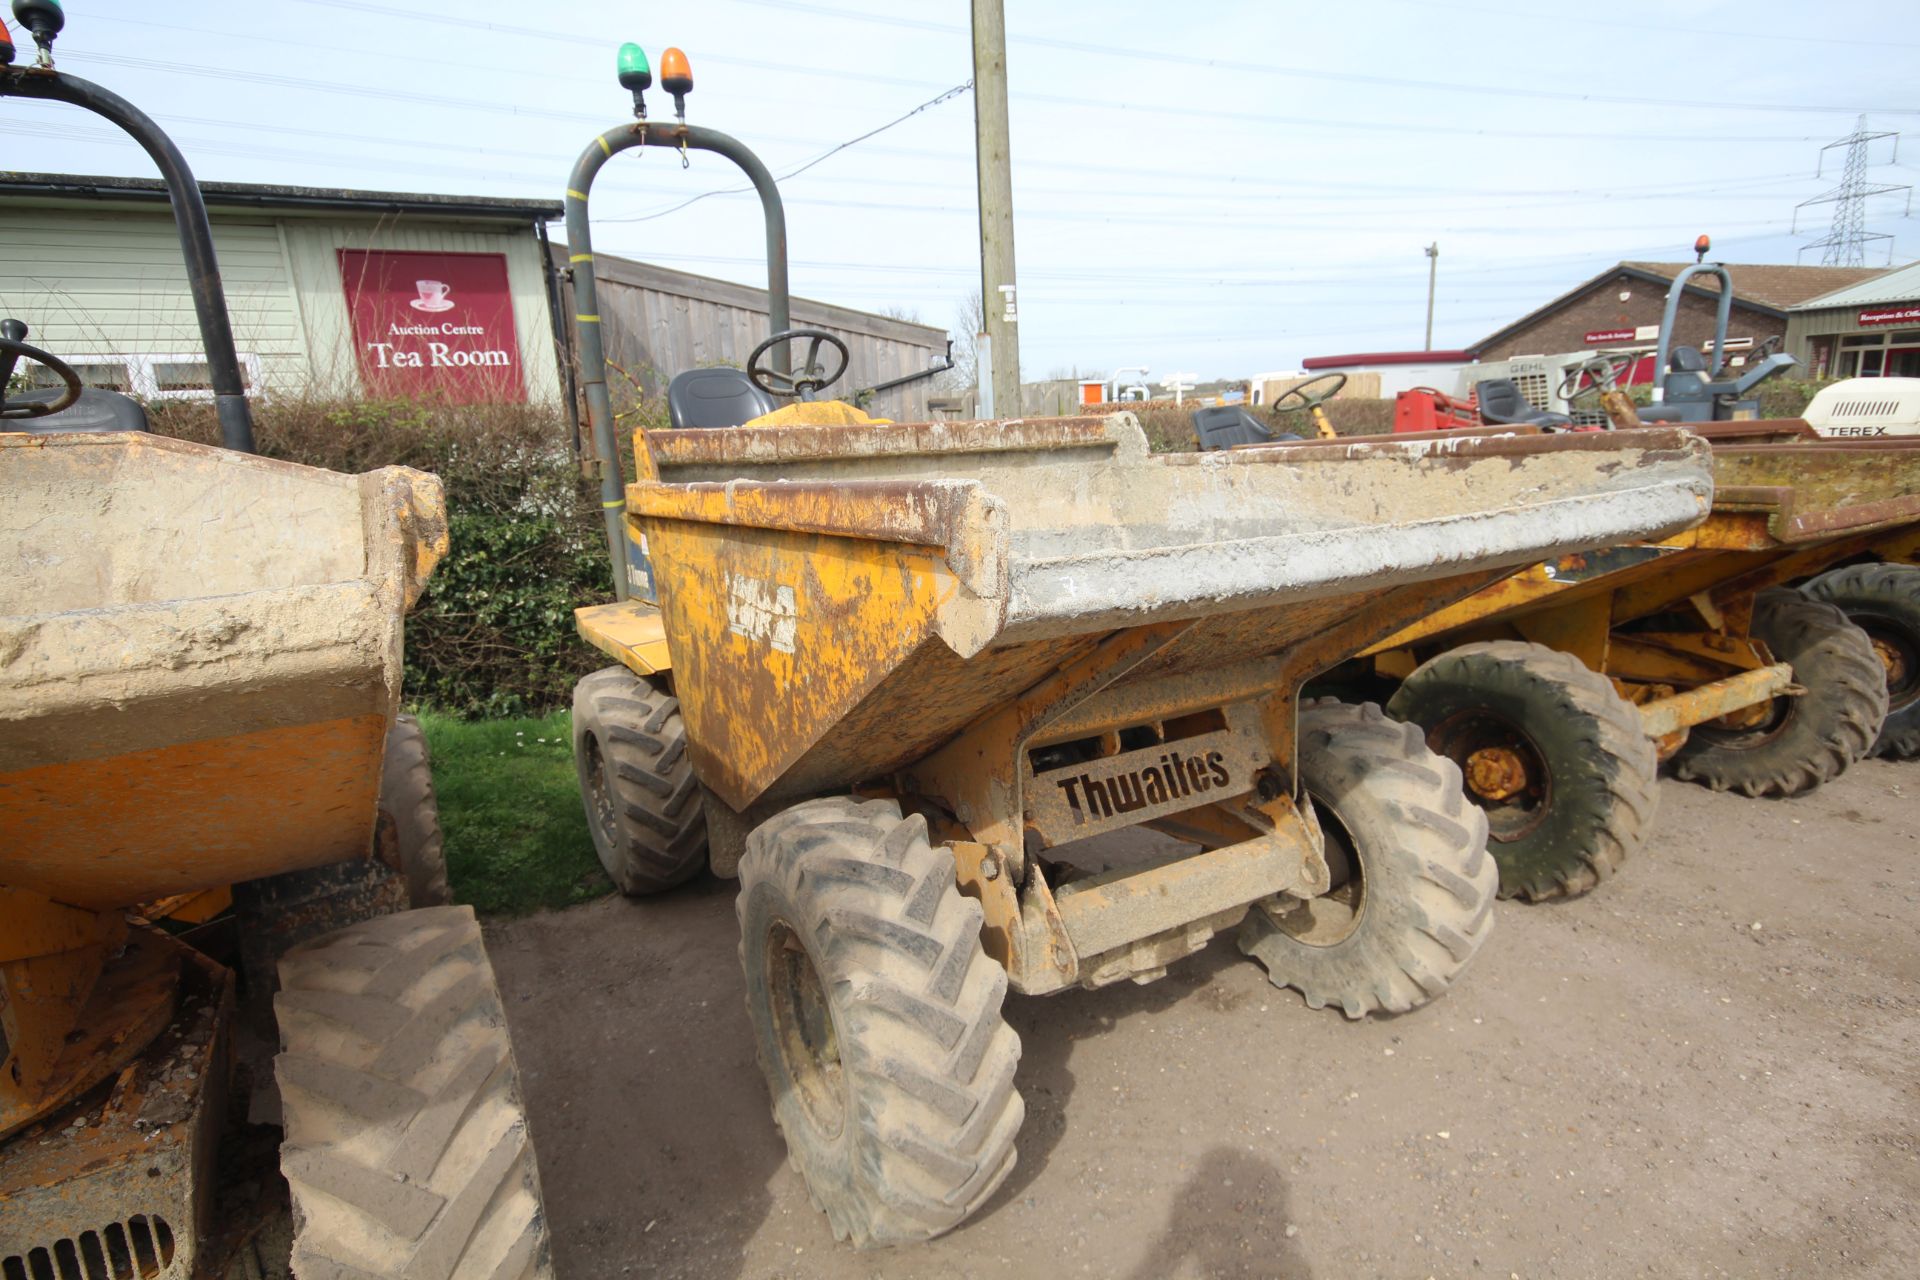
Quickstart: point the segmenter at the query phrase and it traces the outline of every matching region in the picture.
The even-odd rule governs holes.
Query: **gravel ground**
[[[984,1210],[946,1238],[915,1248],[859,1254],[836,1243],[783,1156],[745,1025],[730,884],[708,881],[652,902],[613,900],[492,926],[489,937],[525,1081],[562,1278],[621,1277],[1344,1277],[1899,1276],[1920,1272],[1920,766],[1868,762],[1817,794],[1791,802],[1750,801],[1666,780],[1655,846],[1599,892],[1557,907],[1500,906],[1496,933],[1455,992],[1405,1017],[1354,1025],[1276,988],[1224,938],[1156,984],[1010,1001],[1028,1110],[1016,1172]]]

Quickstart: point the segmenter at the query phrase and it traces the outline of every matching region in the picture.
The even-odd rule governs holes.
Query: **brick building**
[[[1671,282],[1687,263],[1621,262],[1474,344],[1478,359],[1489,362],[1521,355],[1556,354],[1600,347],[1654,346]],[[1787,338],[1788,311],[1798,304],[1880,275],[1882,268],[1726,264],[1736,289],[1728,331],[1730,351],[1752,348],[1772,337]],[[1675,343],[1707,349],[1713,337],[1719,289],[1718,277],[1700,274],[1688,282],[1677,319]]]

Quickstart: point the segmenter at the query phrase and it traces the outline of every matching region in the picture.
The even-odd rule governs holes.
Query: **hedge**
[[[568,704],[575,679],[609,661],[576,637],[572,610],[612,598],[597,485],[584,480],[571,452],[568,426],[556,413],[526,406],[439,408],[404,402],[265,401],[255,404],[256,443],[265,456],[352,473],[397,463],[436,473],[445,483],[451,546],[406,624],[405,695],[409,705],[474,718],[539,714]],[[217,443],[218,427],[206,405],[160,402],[148,407],[155,432]]]

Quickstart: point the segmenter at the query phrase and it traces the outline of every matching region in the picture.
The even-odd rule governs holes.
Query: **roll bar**
[[[1715,335],[1708,380],[1716,380],[1725,367],[1733,290],[1730,274],[1722,264],[1695,263],[1687,265],[1673,280],[1667,295],[1659,334],[1654,375],[1654,397],[1656,402],[1662,400],[1678,309],[1688,280],[1697,273],[1708,272],[1716,276],[1720,284]]]
[[[708,151],[730,160],[746,174],[761,200],[765,222],[770,331],[778,334],[791,326],[785,212],[774,178],[761,160],[742,143],[723,132],[680,123],[658,124],[639,120],[601,133],[586,147],[573,168],[566,194],[565,212],[574,295],[579,360],[601,480],[602,507],[617,599],[629,599],[627,541],[624,525],[624,491],[614,415],[606,382],[606,361],[598,303],[589,218],[589,198],[596,174],[616,153],[640,147]],[[658,473],[641,431],[636,431],[636,469],[640,479],[654,479]],[[771,358],[779,373],[789,372],[789,348],[776,345]]]
[[[120,96],[91,82],[40,66],[0,69],[0,96],[63,102],[91,111],[121,128],[143,148],[158,167],[167,188],[186,263],[188,282],[199,324],[224,447],[240,452],[255,453],[253,428],[208,217],[201,191],[182,153],[153,120]]]

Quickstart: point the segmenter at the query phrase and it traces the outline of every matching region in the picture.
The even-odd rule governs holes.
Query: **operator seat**
[[[1527,400],[1511,378],[1495,378],[1476,382],[1474,390],[1482,420],[1488,424],[1537,426],[1546,429],[1563,429],[1572,426],[1571,417],[1537,408]]]
[[[1298,434],[1284,432],[1275,432],[1243,408],[1233,405],[1203,407],[1192,414],[1194,428],[1202,451],[1220,450],[1242,445],[1260,444],[1303,439]]]
[[[98,432],[147,431],[149,424],[144,408],[132,397],[111,390],[85,386],[74,404],[56,413],[40,417],[0,420],[0,431],[13,431],[39,435]],[[29,390],[4,397],[8,406],[32,403],[52,403],[62,397],[62,388]]]
[[[674,428],[717,428],[736,427],[773,410],[776,406],[770,395],[752,383],[745,372],[737,368],[721,366],[683,371],[670,381],[667,391],[670,425]]]

